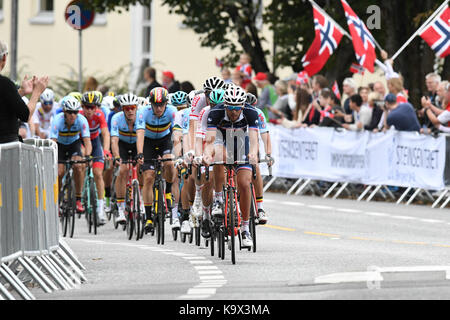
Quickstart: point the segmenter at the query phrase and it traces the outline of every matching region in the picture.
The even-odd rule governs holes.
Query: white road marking
[[[297,202],[293,202],[283,201],[285,202],[281,202],[281,204],[292,206],[305,206],[305,204],[303,203]]]
[[[389,215],[385,213],[375,212],[365,212],[364,214],[371,216],[377,216],[384,217],[389,216]]]
[[[388,217],[390,217],[390,218],[402,220],[417,220],[417,218],[408,216],[403,216],[393,215]]]
[[[428,223],[444,223],[444,221],[442,220],[426,219],[419,219],[420,221]]]
[[[365,272],[358,272],[338,273],[327,275],[321,276],[314,279],[314,283],[319,284],[334,284],[343,283],[360,282],[364,282],[383,281],[383,279],[379,272],[367,271]]]
[[[362,211],[361,210],[349,209],[343,208],[339,208],[337,209],[336,210],[336,211],[348,213],[362,213]]]
[[[314,205],[310,205],[306,206],[312,209],[325,210],[332,210],[333,208],[328,206]]]

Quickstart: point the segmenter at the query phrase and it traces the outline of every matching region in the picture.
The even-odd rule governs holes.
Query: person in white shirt
[[[344,124],[342,125],[345,129],[353,131],[360,131],[364,130],[364,128],[370,124],[372,117],[372,109],[367,105],[363,105],[363,101],[360,95],[354,95],[350,97],[349,107],[353,112],[353,117],[356,123],[350,124]]]

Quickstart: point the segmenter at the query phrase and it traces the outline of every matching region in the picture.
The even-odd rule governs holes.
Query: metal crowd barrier
[[[362,187],[345,181],[332,183],[324,181],[300,178],[294,180],[281,177],[265,177],[264,192],[274,188],[286,192],[288,196],[292,194],[299,195],[303,195],[308,194],[325,198],[332,197],[332,199],[338,199],[344,192],[348,198],[352,198],[359,202],[364,200],[368,202],[372,201],[376,197],[383,201],[390,201],[394,202],[398,205],[404,203],[409,205],[418,199],[423,202],[430,203],[432,208],[438,207],[442,209],[446,208],[450,202],[450,135],[442,134],[446,136],[446,159],[444,175],[445,188],[437,192],[433,192],[419,188],[405,188],[400,194],[392,192],[392,186],[378,185],[368,185]],[[322,185],[326,185],[325,189]],[[336,189],[338,190],[332,195]]]
[[[56,290],[66,290],[74,288],[86,280],[82,272],[85,268],[65,242],[60,239],[58,219],[57,144],[50,140],[37,140],[31,139],[21,143],[0,144],[0,285],[0,299],[14,300],[18,297],[27,300],[35,300],[34,296],[25,284],[30,283],[37,284],[45,293],[50,293]]]

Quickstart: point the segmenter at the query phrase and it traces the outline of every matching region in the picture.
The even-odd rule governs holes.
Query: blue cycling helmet
[[[186,93],[182,91],[178,91],[171,96],[171,104],[176,107],[183,106],[187,104],[187,93]]]
[[[216,89],[212,91],[209,97],[211,104],[216,105],[223,103],[224,103],[224,101],[225,91],[222,89]]]

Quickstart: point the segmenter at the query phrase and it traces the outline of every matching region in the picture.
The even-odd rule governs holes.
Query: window
[[[150,55],[151,51],[151,34],[152,36],[151,28],[151,24],[152,14],[151,5],[147,6],[143,6],[143,21],[142,25],[143,29],[143,40],[142,53],[147,56]]]
[[[107,18],[106,13],[97,13],[96,12],[95,17],[93,24],[97,26],[105,26],[107,23]]]
[[[30,19],[30,23],[33,24],[46,25],[55,23],[54,22],[54,0],[37,0],[38,4],[37,8],[38,10],[36,16]]]

